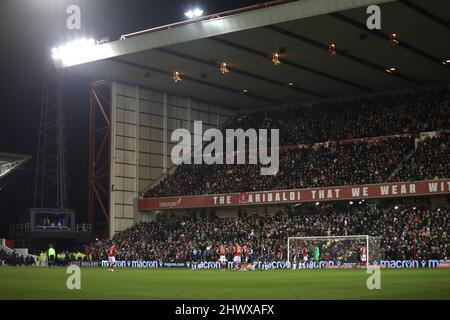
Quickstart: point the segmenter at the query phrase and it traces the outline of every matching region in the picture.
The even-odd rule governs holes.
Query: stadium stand
[[[346,102],[320,104],[309,107],[290,108],[285,111],[260,112],[237,117],[230,127],[235,128],[280,128],[280,170],[276,176],[260,176],[258,165],[182,165],[146,193],[144,197],[151,197],[210,194],[215,193],[327,186],[397,181],[401,178],[408,180],[415,178],[421,179],[450,177],[450,163],[448,159],[448,134],[444,134],[441,138],[421,141],[415,146],[414,141],[422,132],[441,131],[450,129],[449,89],[435,89],[394,95],[379,95],[364,99],[351,100]],[[418,168],[410,171],[412,165]]]
[[[235,118],[229,128],[280,128],[280,170],[276,176],[260,176],[259,165],[182,165],[146,193],[146,197],[190,195],[329,186],[430,179],[450,177],[449,128],[450,130],[449,89],[434,89],[399,94],[381,95],[342,102],[317,104],[309,107],[289,108],[282,112],[278,110],[241,115]],[[274,216],[264,216],[240,214],[236,217],[221,218],[213,216],[197,219],[192,216],[173,216],[165,215],[151,222],[142,222],[114,236],[113,240],[120,245],[120,259],[173,261],[217,260],[217,247],[223,243],[230,245],[235,242],[248,245],[253,249],[251,259],[261,261],[286,260],[288,236],[329,236],[365,234],[382,237],[382,256],[386,259],[447,259],[450,253],[449,230],[449,208],[435,208],[408,204],[401,207],[376,202],[369,205],[325,204],[295,213],[280,211]],[[93,245],[94,259],[106,259],[111,240],[102,240]]]
[[[401,163],[402,159],[414,149],[414,140],[409,137],[394,137],[387,139],[378,139],[374,141],[364,142],[356,141],[344,143],[338,142],[325,145],[303,146],[288,149],[280,153],[280,170],[276,176],[260,176],[260,165],[181,165],[173,175],[163,181],[148,193],[150,197],[188,195],[212,194],[231,192],[257,191],[355,184],[374,183],[386,181],[395,168]]]
[[[395,175],[395,179],[399,181],[408,181],[421,180],[433,178],[433,179],[441,177],[450,177],[450,133],[445,133],[437,137],[427,137],[419,144],[417,149],[411,157],[402,165],[400,171]]]
[[[19,254],[15,252],[8,253],[8,252],[2,249],[0,249],[0,266],[4,265],[15,266],[30,266],[35,265],[36,262],[33,256],[29,255],[25,256]]]
[[[304,108],[290,108],[283,112],[271,111],[237,116],[229,127],[234,128],[280,128],[282,142],[280,150],[280,170],[276,176],[260,176],[260,165],[182,165],[146,193],[144,197],[155,197],[270,190],[375,183],[393,181],[412,181],[450,177],[450,133],[449,92],[446,88],[393,95],[382,95],[344,102],[320,104]],[[416,205],[417,198],[399,206],[380,201],[356,204],[339,202],[305,205],[294,208],[287,206],[273,215],[255,215],[237,209],[235,217],[180,215],[162,214],[152,222],[141,222],[114,236],[112,240],[99,240],[87,247],[89,254],[65,252],[63,264],[73,260],[105,260],[112,241],[119,245],[118,259],[130,261],[138,260],[176,262],[218,260],[217,249],[222,243],[231,246],[235,242],[252,247],[250,261],[285,261],[287,257],[287,238],[294,236],[332,236],[365,234],[382,237],[381,252],[383,259],[448,259],[450,252],[450,207],[444,206]],[[26,264],[0,252],[0,260],[9,264]]]
[[[151,222],[142,222],[115,236],[113,240],[119,245],[120,251],[118,259],[127,260],[168,261],[172,262],[195,261],[212,261],[218,259],[217,252],[218,246],[224,243],[230,246],[236,242],[250,246],[253,253],[249,260],[266,261],[286,261],[286,241],[288,236],[328,236],[364,234],[382,236],[382,256],[386,259],[447,259],[450,255],[450,212],[449,208],[441,208],[431,209],[409,205],[401,206],[384,206],[378,203],[371,205],[367,204],[342,206],[327,204],[305,209],[301,213],[289,214],[281,211],[273,216],[263,216],[242,214],[230,218],[206,217],[202,219],[195,219],[191,216],[166,216]],[[111,240],[102,240],[93,245],[93,259],[106,259]],[[193,252],[198,252],[194,257]]]
[[[366,98],[353,99],[331,103],[318,103],[303,107],[291,107],[284,110],[277,109],[266,112],[258,112],[240,116],[236,118],[230,127],[246,128],[280,128],[280,146],[294,145],[304,143],[345,140],[360,138],[386,136],[409,133],[416,136],[419,132],[436,131],[444,129],[450,129],[450,107],[449,102],[450,94],[447,88],[441,89],[425,89],[416,91],[395,94],[377,95]]]

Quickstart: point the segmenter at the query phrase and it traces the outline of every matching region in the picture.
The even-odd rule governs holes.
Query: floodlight
[[[203,10],[202,10],[199,8],[194,8],[196,9],[191,9],[186,12],[185,11],[185,16],[186,16],[190,19],[198,18],[199,17],[203,15]]]
[[[56,47],[51,50],[51,54],[53,59],[59,61],[65,66],[72,65],[83,62],[95,60],[95,59],[108,54],[110,49],[108,47],[97,45],[95,39],[91,38],[81,38]]]

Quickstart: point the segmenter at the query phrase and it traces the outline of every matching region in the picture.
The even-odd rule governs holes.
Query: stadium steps
[[[388,181],[392,181],[401,169],[407,162],[415,153],[417,149],[419,143],[415,144],[415,146],[409,154],[405,156],[402,160],[389,176]]]
[[[9,254],[15,253],[21,256],[25,256],[23,257],[29,256],[33,256],[36,260],[36,256],[32,254],[29,253],[28,248],[19,248],[13,249],[7,246],[6,243],[6,239],[0,239],[0,250],[2,250],[8,253]]]
[[[14,252],[14,250],[7,246],[6,243],[6,239],[0,239],[0,250],[2,250],[10,254]]]

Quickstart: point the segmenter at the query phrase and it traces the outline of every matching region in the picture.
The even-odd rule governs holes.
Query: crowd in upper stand
[[[450,128],[450,94],[448,89],[439,89],[435,90],[421,90],[414,93],[407,93],[382,95],[333,103],[320,103],[305,107],[292,107],[282,111],[278,109],[268,112],[259,112],[244,116],[237,117],[229,127],[234,128],[275,128],[280,129],[280,146],[360,138],[384,136],[410,133],[408,134],[416,135],[421,132],[442,130]]]
[[[337,143],[284,150],[280,154],[280,166],[277,175],[264,176],[260,175],[260,165],[184,165],[179,167],[174,174],[149,191],[149,196],[172,195],[186,195],[269,190],[341,185],[354,184],[374,183],[386,181],[395,168],[400,164],[401,160],[413,150],[415,141],[411,138],[393,138],[388,140],[371,143],[360,142],[348,143]]]
[[[196,219],[191,216],[176,216],[161,218],[151,222],[141,222],[115,236],[113,240],[119,247],[119,260],[137,260],[179,262],[190,261],[216,261],[218,257],[217,248],[225,243],[230,249],[236,242],[243,246],[247,245],[251,250],[250,260],[263,261],[287,261],[287,238],[295,236],[330,236],[366,234],[381,237],[381,242],[376,249],[379,259],[446,259],[450,257],[450,208],[428,209],[424,207],[408,205],[402,206],[383,206],[378,203],[374,204],[361,204],[342,206],[328,204],[311,208],[306,208],[301,212],[292,213],[280,212],[272,216],[263,216],[242,214],[237,217],[227,218],[218,218],[213,216]],[[112,240],[102,240],[93,245],[93,259],[105,259]],[[345,259],[344,257],[334,256],[329,259]]]
[[[441,137],[420,141],[416,150],[414,141],[422,132],[450,130],[450,95],[447,89],[438,90],[422,90],[415,93],[407,93],[377,96],[344,102],[320,104],[307,107],[300,107],[279,111],[253,113],[250,115],[237,117],[229,127],[234,128],[280,128],[280,146],[297,146],[293,148],[281,148],[280,153],[280,167],[276,176],[261,176],[259,165],[179,165],[173,173],[147,192],[144,196],[151,197],[237,192],[259,190],[282,189],[372,183],[403,180],[418,180],[450,177],[449,144],[448,132]],[[370,139],[362,141],[355,138],[370,138],[373,137],[390,137],[376,140]],[[320,144],[329,141],[336,141],[331,143]]]
[[[446,133],[439,136],[426,139],[420,143],[414,153],[404,162],[399,171],[395,176],[395,180],[404,181],[413,181],[446,177],[450,177],[450,134]]]

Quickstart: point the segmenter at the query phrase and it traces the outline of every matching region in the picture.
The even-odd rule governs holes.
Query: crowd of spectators
[[[308,107],[291,108],[283,111],[261,112],[236,118],[230,127],[235,128],[280,128],[280,168],[275,176],[264,176],[260,174],[260,165],[204,165],[179,165],[174,173],[166,177],[157,185],[147,191],[144,197],[154,197],[237,192],[359,184],[405,180],[444,178],[450,176],[450,168],[448,135],[421,142],[415,151],[414,140],[419,137],[419,132],[450,129],[450,97],[448,89],[439,89],[392,95],[386,95],[344,102],[321,104]]]
[[[417,148],[410,158],[402,165],[400,171],[395,175],[395,179],[399,181],[410,181],[430,179],[436,179],[446,177],[450,177],[450,133],[443,133],[438,136],[427,138],[420,142]]]
[[[381,242],[378,249],[379,257],[385,259],[446,259],[450,257],[450,211],[449,207],[432,209],[408,206],[403,207],[393,206],[385,207],[377,204],[348,205],[342,206],[328,204],[294,213],[279,212],[274,215],[252,215],[242,214],[236,217],[221,218],[215,217],[196,219],[191,216],[166,216],[150,222],[142,222],[118,234],[111,240],[99,241],[93,245],[93,259],[107,259],[107,250],[114,241],[119,247],[118,260],[135,260],[180,262],[191,261],[214,261],[218,259],[217,249],[222,243],[230,247],[236,242],[251,249],[251,260],[264,261],[287,260],[287,237],[314,236],[368,235],[381,237]]]
[[[15,266],[30,266],[35,265],[36,262],[33,256],[29,255],[25,256],[19,254],[15,252],[9,253],[2,249],[0,249],[0,266],[4,265]]]
[[[450,129],[450,96],[449,89],[444,89],[426,90],[397,94],[378,95],[367,98],[353,99],[341,102],[327,103],[318,103],[310,106],[292,107],[282,111],[278,109],[267,112],[258,112],[237,117],[229,127],[234,128],[275,128],[280,130],[280,146],[329,141],[334,141],[402,134],[411,134],[415,136],[421,132]]]
[[[164,179],[156,186],[147,192],[148,197],[208,194],[300,188],[356,184],[377,183],[386,181],[401,162],[414,148],[414,139],[406,137],[396,137],[388,139],[366,142],[355,141],[350,143],[335,143],[311,145],[286,149],[280,153],[279,172],[275,175],[268,175],[264,176],[260,174],[260,165],[245,164],[239,165],[180,165],[173,174]]]
[[[9,253],[0,248],[0,266],[4,265],[13,266],[48,266],[47,255],[47,251],[36,250],[32,250],[32,254],[24,255],[20,254],[14,251]],[[70,262],[87,261],[92,261],[92,249],[88,245],[84,247],[84,250],[73,251],[63,250],[58,251],[55,258],[55,264],[58,266],[67,266]]]
[[[343,102],[325,103],[273,111],[252,113],[235,118],[229,128],[275,128],[280,129],[280,162],[278,174],[271,176],[260,175],[261,165],[182,165],[144,195],[148,197],[175,196],[301,188],[444,178],[450,178],[450,134],[444,131],[450,129],[450,96],[447,88],[391,95],[381,95]],[[287,237],[292,236],[332,236],[366,234],[380,237],[379,255],[384,259],[448,259],[450,252],[450,209],[446,207],[431,209],[425,206],[383,206],[379,201],[371,204],[349,205],[325,204],[293,214],[281,211],[274,215],[243,215],[225,218],[211,217],[200,219],[189,216],[163,216],[151,222],[141,222],[115,236],[113,240],[97,241],[83,253],[61,253],[61,261],[107,259],[107,250],[114,241],[119,247],[119,260],[148,260],[174,262],[218,260],[217,248],[224,243],[230,248],[236,242],[251,248],[250,259],[261,261],[287,260]],[[34,264],[34,259],[0,251],[0,264],[19,265]],[[323,259],[346,258],[339,251],[338,244],[334,244],[324,250]],[[440,130],[436,136],[423,138],[420,133]]]

